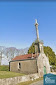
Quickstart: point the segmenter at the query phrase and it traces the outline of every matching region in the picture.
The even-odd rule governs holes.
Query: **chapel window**
[[[21,68],[21,63],[19,63],[19,68]]]
[[[21,63],[18,63],[18,69],[21,69]]]

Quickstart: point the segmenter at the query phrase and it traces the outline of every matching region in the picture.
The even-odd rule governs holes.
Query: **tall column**
[[[36,27],[37,43],[35,45],[37,45],[35,47],[37,46],[37,49],[35,48],[35,52],[37,51],[37,53],[40,53],[40,44],[39,44],[39,32],[38,32],[38,23],[37,23],[37,18],[35,22],[35,27]],[[38,49],[38,50],[37,50]]]
[[[39,42],[39,36],[38,27],[37,18],[35,22],[36,32],[37,38],[37,42]]]

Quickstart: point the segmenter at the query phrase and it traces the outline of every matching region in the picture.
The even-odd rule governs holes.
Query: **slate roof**
[[[16,57],[12,59],[12,61],[17,60],[21,60],[30,59],[34,58],[32,59],[36,58],[36,55],[35,54],[31,55],[33,54],[26,54],[24,55],[16,56]]]

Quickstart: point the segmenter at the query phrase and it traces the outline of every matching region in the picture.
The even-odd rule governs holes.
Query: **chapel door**
[[[46,74],[46,66],[44,66],[44,74]]]

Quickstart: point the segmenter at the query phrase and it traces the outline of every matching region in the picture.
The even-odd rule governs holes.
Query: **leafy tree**
[[[28,51],[28,55],[30,53],[35,53],[35,49],[34,42],[33,42]]]
[[[48,47],[44,46],[44,53],[47,54],[45,55],[49,57],[49,61],[51,65],[55,65],[55,61],[56,57],[55,59],[55,54],[53,50],[51,50],[53,49],[48,46],[46,46]]]
[[[56,59],[55,54],[51,47],[47,46],[44,46],[44,52],[46,55],[47,56],[48,56],[50,64],[51,65],[56,65]],[[30,53],[35,53],[35,49],[34,42],[33,42],[28,51],[28,55]]]

